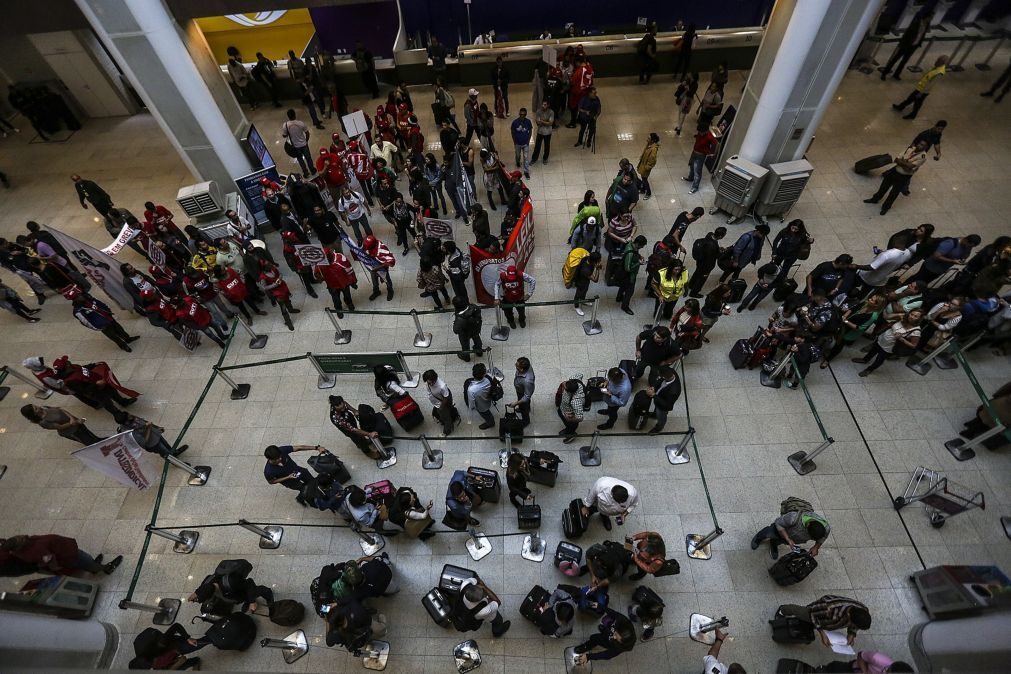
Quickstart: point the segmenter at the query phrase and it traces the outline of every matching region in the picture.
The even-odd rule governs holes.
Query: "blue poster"
[[[234,180],[240,194],[245,201],[254,220],[257,225],[265,223],[267,219],[264,210],[261,190],[260,179],[266,177],[273,181],[279,181],[279,176],[275,167],[271,166],[238,178]]]

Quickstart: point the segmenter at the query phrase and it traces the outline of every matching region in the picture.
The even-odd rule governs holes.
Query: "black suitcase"
[[[617,287],[621,286],[625,275],[623,267],[623,254],[617,256],[608,258],[605,270],[605,285],[608,287]]]
[[[582,512],[583,503],[581,499],[573,499],[562,515],[562,521],[564,534],[568,538],[579,538],[586,530],[588,526],[588,519]]]
[[[467,519],[459,519],[451,512],[447,510],[442,520],[443,525],[450,529],[458,531],[465,531],[469,523]]]
[[[776,668],[776,674],[814,674],[820,670],[800,660],[783,658],[778,660]]]
[[[631,359],[624,359],[619,362],[619,369],[623,370],[632,382],[636,381],[637,378],[636,373],[636,361]]]
[[[642,390],[636,393],[629,408],[628,419],[630,430],[639,431],[645,426],[652,401],[651,397],[647,395],[645,391]]]
[[[598,402],[603,400],[605,396],[605,388],[607,381],[606,377],[600,376],[589,377],[587,381],[586,390],[586,397],[592,402]]]
[[[422,603],[435,623],[442,627],[448,626],[450,621],[451,607],[443,594],[437,586],[429,591],[422,599]]]
[[[494,470],[475,467],[470,467],[467,471],[467,482],[472,485],[483,502],[487,502],[496,503],[500,500],[502,488],[499,478],[498,472]]]
[[[747,366],[754,354],[754,350],[750,340],[746,339],[740,339],[736,341],[729,354],[730,361],[734,369],[741,369]]]
[[[517,507],[518,525],[518,529],[536,529],[540,527],[541,523],[541,506],[534,504],[525,504]]]
[[[733,304],[741,301],[747,291],[748,287],[747,282],[741,279],[736,279],[730,283],[731,294],[728,302]]]
[[[661,597],[653,590],[645,585],[642,585],[637,587],[633,593],[632,600],[635,604],[649,603],[658,605],[665,608],[665,604]]]
[[[798,282],[792,278],[791,278],[781,280],[774,288],[772,295],[774,301],[781,302],[785,301],[788,297],[796,291],[798,287]]]
[[[540,607],[546,603],[551,594],[543,587],[539,585],[535,585],[526,596],[523,601],[519,610],[521,616],[536,624],[538,623],[541,614]]]
[[[812,623],[784,611],[784,606],[780,606],[777,610],[775,617],[769,621],[773,632],[772,637],[777,643],[792,644],[805,644],[813,642],[815,638],[815,631]]]
[[[874,170],[885,166],[893,161],[892,155],[887,154],[880,154],[867,157],[854,163],[854,172],[860,174],[864,174]]]
[[[522,419],[514,412],[507,412],[500,418],[499,425],[499,438],[504,441],[507,433],[511,436],[511,443],[521,443],[523,440],[523,432],[524,428]]]
[[[554,557],[554,566],[565,572],[561,564],[566,563],[569,568],[574,568],[574,573],[578,576],[578,571],[581,564],[582,556],[582,547],[565,541],[560,541],[557,546]]]
[[[352,480],[349,472],[344,463],[336,456],[329,452],[326,452],[309,458],[308,463],[318,474],[331,476],[338,482],[342,484],[347,484]]]
[[[791,552],[781,557],[769,570],[769,574],[778,585],[787,586],[800,582],[810,574],[818,565],[817,560],[806,551]]]
[[[445,564],[443,568],[440,577],[438,589],[448,597],[455,597],[459,594],[461,584],[466,580],[477,577],[477,573],[471,570],[449,564]]]
[[[256,638],[257,629],[255,621],[248,615],[244,613],[232,613],[223,619],[212,624],[204,635],[218,650],[230,650],[245,651],[253,644]]]
[[[558,474],[558,465],[563,462],[557,455],[548,451],[532,450],[528,460],[529,474],[528,481],[545,486],[554,487],[556,483]]]

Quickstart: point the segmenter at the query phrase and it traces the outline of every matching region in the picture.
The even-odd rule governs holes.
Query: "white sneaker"
[[[577,305],[575,309],[576,313],[580,316],[584,316],[586,314],[585,313],[581,307],[582,306]]]

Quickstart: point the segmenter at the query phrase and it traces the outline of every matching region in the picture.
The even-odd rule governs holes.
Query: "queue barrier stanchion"
[[[41,400],[47,400],[52,396],[53,391],[40,385],[35,381],[25,376],[8,366],[3,366],[2,370],[8,374],[28,385],[36,390],[34,397]]]
[[[945,442],[944,446],[957,461],[965,461],[975,457],[975,449],[985,444],[987,440],[1003,434],[1005,441],[1011,441],[1011,431],[1008,431],[1007,420],[1001,419],[992,405],[988,395],[984,392],[964,354],[964,349],[955,350],[955,358],[962,367],[974,390],[981,401],[981,405],[991,418],[994,423],[993,427],[967,440],[960,437]]]
[[[933,45],[936,38],[935,36],[931,36],[926,45],[922,50],[920,55],[916,62],[912,65],[906,67],[908,71],[916,73],[922,72],[923,69],[920,64],[922,63],[927,53]]]
[[[244,519],[240,519],[237,524],[245,529],[257,534],[260,538],[259,545],[260,549],[276,549],[280,546],[283,536],[283,527],[276,525],[268,525],[262,528],[251,523]]]
[[[376,464],[379,469],[384,469],[392,466],[397,463],[397,453],[395,447],[386,447],[380,439],[376,437],[371,437],[370,439],[380,458],[376,459]]]
[[[583,322],[582,325],[585,335],[589,336],[600,334],[602,331],[602,327],[597,317],[599,301],[599,297],[595,297],[592,302],[591,315],[589,320]]]
[[[707,534],[688,534],[686,537],[686,552],[688,557],[699,560],[708,560],[712,558],[711,543],[725,532],[717,526],[715,529]]]
[[[246,321],[239,317],[237,317],[238,324],[248,333],[250,337],[249,348],[253,350],[263,349],[268,341],[268,335],[258,335]]]
[[[352,331],[348,329],[343,329],[339,322],[334,310],[326,308],[325,313],[333,324],[335,330],[334,341],[334,345],[341,345],[351,343]]]
[[[367,532],[362,530],[360,526],[356,521],[352,521],[350,528],[359,538],[359,543],[365,556],[373,556],[385,547],[385,539],[381,534],[374,532]]]
[[[292,664],[302,657],[307,653],[309,648],[305,634],[303,630],[299,629],[282,639],[265,638],[260,641],[261,648],[274,648],[282,650],[282,656],[286,664]]]
[[[957,63],[955,60],[969,39],[968,34],[964,34],[956,45],[949,57],[949,64],[946,68],[947,71],[954,72],[960,72],[964,70],[962,63],[971,48],[971,44],[968,50],[962,54]]]
[[[760,383],[764,386],[774,388],[781,388],[784,372],[791,362],[792,358],[784,356],[774,369],[769,373],[763,367],[760,374]]]
[[[503,311],[500,305],[496,304],[495,307],[495,316],[496,324],[492,328],[490,332],[491,339],[497,341],[504,341],[508,340],[510,334],[511,328],[503,323],[502,319],[503,315]]]
[[[183,461],[172,455],[168,455],[164,457],[166,462],[182,470],[190,475],[188,482],[188,486],[202,486],[206,484],[212,469],[210,466],[201,465],[195,466]]]
[[[389,642],[378,640],[372,640],[368,646],[361,650],[363,668],[376,671],[382,671],[386,668],[390,650],[390,646]]]
[[[509,456],[515,451],[512,444],[512,434],[508,432],[504,434],[505,446],[499,452],[499,462],[500,468],[505,469],[508,467]]]
[[[668,460],[672,465],[678,465],[690,462],[690,456],[687,451],[689,442],[694,438],[695,430],[692,426],[688,430],[679,442],[665,445],[665,450]]]
[[[977,63],[975,65],[976,69],[982,71],[988,71],[992,68],[989,64],[992,59],[1002,46],[1007,37],[1007,33],[1005,31],[1000,37],[994,47],[983,62]]]
[[[410,315],[415,325],[416,333],[413,344],[418,348],[428,348],[432,342],[432,334],[424,332],[418,313],[415,309],[411,309]]]
[[[948,370],[958,368],[958,363],[952,354],[953,352],[964,353],[973,346],[985,337],[986,332],[981,332],[967,340],[964,344],[957,342],[952,346],[956,347],[947,352],[943,352],[934,358],[934,364],[940,369]]]
[[[1,385],[6,379],[8,375],[8,371],[5,365],[4,367],[0,367],[0,401],[2,401],[11,390],[9,387]]]
[[[788,457],[788,462],[799,475],[805,475],[817,469],[814,459],[834,443],[834,439],[829,436],[808,388],[807,389],[805,378],[798,376],[799,385],[805,396],[806,400],[818,427],[822,440],[821,444],[811,452],[799,451],[792,454]],[[795,372],[798,368],[795,357],[791,355],[783,360],[792,362]]]
[[[471,557],[475,561],[479,561],[492,552],[492,546],[487,536],[483,532],[479,532],[473,527],[468,530],[469,536],[466,542],[466,548]]]
[[[443,450],[433,450],[430,443],[425,435],[420,435],[419,440],[423,446],[422,463],[423,470],[437,470],[443,468],[444,458]]]
[[[585,467],[591,467],[600,466],[602,462],[601,450],[599,446],[599,441],[600,433],[596,431],[592,434],[590,445],[580,447],[579,452],[580,464]]]
[[[923,357],[919,357],[915,355],[909,357],[906,362],[907,367],[922,376],[927,374],[932,368],[931,361],[949,348],[955,341],[955,337],[950,337],[932,351]]]
[[[219,368],[215,368],[217,375],[227,384],[231,387],[232,391],[229,398],[234,401],[247,399],[252,386],[248,383],[238,384],[233,380]]]
[[[711,646],[715,643],[715,630],[719,628],[726,628],[730,625],[728,618],[724,616],[719,619],[714,619],[699,613],[691,613],[689,621],[689,635],[692,640]]]
[[[538,531],[527,535],[524,539],[521,550],[521,557],[529,561],[540,563],[544,560],[547,546],[545,540],[541,538]]]
[[[152,620],[153,624],[161,626],[170,625],[174,623],[182,602],[178,599],[172,598],[164,598],[159,601],[158,605],[151,605],[125,600],[119,602],[118,607],[122,610],[136,610],[153,614]]]
[[[400,361],[404,375],[405,380],[401,382],[401,386],[405,388],[415,388],[419,386],[421,377],[421,373],[412,373],[412,372],[406,360],[405,355],[402,351],[396,351],[397,355]],[[434,352],[428,355],[436,355],[436,352]]]
[[[199,538],[199,532],[191,530],[183,530],[176,534],[170,532],[162,529],[156,528],[149,524],[145,527],[145,531],[158,536],[165,538],[174,542],[173,551],[177,553],[186,554],[192,553]]]

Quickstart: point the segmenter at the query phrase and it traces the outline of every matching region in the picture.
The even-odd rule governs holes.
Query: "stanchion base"
[[[193,466],[193,469],[197,471],[198,474],[190,477],[187,481],[188,486],[204,486],[207,482],[212,470],[210,466],[199,466]]]
[[[579,664],[576,659],[577,655],[574,650],[574,647],[569,646],[563,651],[563,659],[567,674],[590,674],[592,671],[592,661],[587,660],[585,664]]]
[[[363,538],[359,538],[359,543],[365,556],[373,556],[385,547],[385,538],[381,535],[377,533],[371,533],[370,535],[375,538],[375,543],[369,543]]]
[[[249,346],[250,349],[255,350],[263,349],[268,341],[268,335],[259,335],[256,337],[250,339]]]
[[[52,396],[53,392],[52,390],[45,390],[43,391],[37,391],[34,396],[36,398],[42,400],[47,400]]]
[[[814,471],[817,467],[814,461],[807,459],[807,453],[804,451],[799,451],[787,457],[789,463],[799,475],[805,475]]]
[[[763,386],[777,389],[782,387],[782,380],[778,377],[773,377],[763,369],[760,374],[760,382]]]
[[[476,640],[468,640],[454,646],[453,653],[457,670],[460,674],[464,674],[480,667],[482,660]]]
[[[251,385],[247,383],[237,384],[237,388],[233,389],[230,395],[230,399],[234,401],[237,400],[243,400],[247,398],[251,389]]]
[[[11,389],[8,387],[4,386],[0,386],[0,401],[1,401],[7,396]]]
[[[665,450],[669,463],[676,465],[682,464],[690,462],[690,456],[687,451],[687,446],[682,446],[682,443],[666,445]]]
[[[711,630],[703,632],[702,628],[711,625],[715,620],[709,617],[699,613],[693,613],[690,615],[689,628],[689,635],[692,640],[711,646],[715,643],[715,630]]]
[[[386,668],[390,650],[390,643],[383,641],[373,641],[370,645],[368,651],[362,658],[362,663],[364,668],[377,671],[382,671]]]
[[[494,326],[491,330],[490,335],[492,340],[499,341],[507,341],[511,330],[509,326]]]
[[[979,63],[975,64],[975,69],[982,71],[987,71],[991,70],[991,66],[989,64],[983,63]]]
[[[276,549],[280,546],[283,535],[283,527],[275,525],[270,525],[262,527],[269,536],[269,538],[260,537],[259,546],[262,549]]]
[[[958,437],[945,443],[945,447],[957,461],[967,461],[977,456],[972,448],[962,449],[962,447],[966,442]]]
[[[182,602],[178,599],[172,598],[165,598],[160,600],[158,604],[161,609],[160,613],[155,613],[152,620],[153,624],[162,626],[169,625],[174,623]]]
[[[592,451],[590,446],[584,446],[579,448],[579,456],[581,465],[585,467],[591,467],[600,466],[602,462],[602,456],[599,447]]]
[[[392,466],[397,463],[397,456],[396,449],[392,447],[386,447],[384,448],[389,455],[388,459],[381,459],[376,461],[376,464],[379,469],[384,469]]]
[[[338,332],[335,332],[334,343],[336,345],[340,345],[347,344],[351,342],[352,334],[352,330],[342,330]]]
[[[686,549],[687,555],[691,558],[701,560],[708,560],[712,558],[711,544],[707,544],[701,548],[697,546],[707,536],[703,534],[690,534],[686,536]]]
[[[289,645],[281,649],[283,658],[286,664],[293,664],[307,653],[309,648],[305,634],[303,630],[300,629],[283,638]]]
[[[599,334],[602,332],[602,327],[599,320],[593,321],[588,320],[581,323],[585,334],[588,336]]]
[[[336,377],[332,375],[320,374],[318,378],[317,384],[317,388],[321,390],[334,388],[336,384]]]
[[[922,376],[926,375],[932,368],[932,365],[929,361],[925,362],[921,362],[921,358],[914,356],[906,360],[906,366],[911,370]]]
[[[489,540],[484,534],[479,532],[476,536],[469,539],[466,543],[466,547],[470,555],[474,561],[479,561],[492,552],[492,547]]]
[[[176,542],[173,547],[173,551],[177,553],[186,554],[192,553],[199,538],[199,532],[190,530],[182,530],[178,535],[185,540],[182,542]]]
[[[948,370],[957,368],[958,364],[956,360],[945,352],[936,356],[933,362],[939,369]]]
[[[437,470],[443,468],[444,458],[443,450],[433,450],[431,453],[431,457],[430,459],[428,453],[423,452],[422,457],[422,467],[426,470]]]
[[[413,345],[418,348],[427,348],[431,345],[432,339],[432,333],[418,333],[415,337]]]
[[[499,462],[500,468],[504,469],[508,468],[508,460],[511,453],[508,448],[503,448],[498,452]]]
[[[956,65],[954,64],[945,68],[947,71],[956,72],[962,72],[964,69],[964,67],[960,65]]]
[[[540,538],[538,547],[534,549],[534,535],[529,535],[524,538],[522,546],[521,555],[523,559],[534,562],[543,562],[545,556],[546,544]]]
[[[1000,518],[1001,523],[1007,537],[1011,540],[1011,517],[1005,516]]]
[[[419,386],[421,377],[420,373],[415,373],[410,379],[406,379],[400,382],[401,387],[406,388],[416,388]]]

